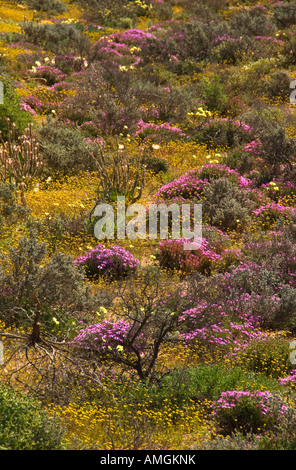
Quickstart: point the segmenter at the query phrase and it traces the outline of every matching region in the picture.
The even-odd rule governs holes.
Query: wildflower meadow
[[[242,0],[0,0],[0,79],[4,95],[0,113],[0,450],[80,450],[112,452],[196,452],[221,450],[296,451],[296,118],[295,95],[296,63],[296,5],[294,1]],[[196,208],[200,208],[201,235],[189,249],[183,249],[197,228]],[[151,207],[156,208],[155,229],[151,236]],[[176,217],[186,231],[177,236]],[[118,216],[124,210],[125,222]]]

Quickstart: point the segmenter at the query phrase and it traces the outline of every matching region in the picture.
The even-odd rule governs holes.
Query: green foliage
[[[271,98],[278,99],[282,101],[287,101],[291,92],[290,87],[290,80],[289,76],[286,72],[278,71],[271,74],[268,82],[266,87],[267,89],[267,95]]]
[[[215,75],[209,79],[206,79],[203,83],[201,93],[203,101],[204,99],[206,109],[210,111],[216,111],[222,113],[225,111],[228,98],[227,94],[219,76]]]
[[[290,430],[295,434],[296,416],[291,407],[290,410],[286,404],[285,400],[278,395],[273,395],[268,392],[258,392],[252,393],[235,391],[233,392],[226,392],[227,396],[222,394],[220,399],[214,405],[215,421],[217,424],[219,432],[224,435],[230,435],[234,432],[241,432],[244,434],[252,433],[263,434],[277,430],[277,422],[281,420],[289,411],[291,421],[290,426]]]
[[[59,450],[63,449],[62,442],[64,431],[56,417],[50,415],[43,409],[38,401],[23,395],[8,387],[0,386],[0,450]]]
[[[167,394],[173,393],[176,398],[199,400],[217,400],[222,392],[229,390],[235,390],[239,389],[250,390],[259,390],[263,388],[267,388],[274,391],[279,391],[280,387],[277,380],[249,371],[245,371],[239,367],[228,367],[218,364],[216,365],[201,365],[195,368],[179,369],[164,378],[160,386],[161,399],[164,399]]]
[[[29,8],[34,10],[46,12],[50,12],[63,13],[67,11],[67,7],[66,7],[65,3],[59,0],[21,0],[21,3],[23,3],[27,4]]]
[[[147,170],[155,174],[161,173],[165,173],[168,171],[169,167],[169,162],[165,159],[161,157],[151,155],[144,159],[144,162],[146,166]]]
[[[17,203],[15,195],[15,189],[13,185],[9,183],[6,183],[0,182],[0,223],[2,223],[4,218],[11,216],[13,213],[17,211]]]
[[[143,16],[149,14],[149,10],[145,6],[145,1],[141,6],[141,2],[131,2],[128,0],[122,0],[120,3],[116,0],[78,0],[78,2],[84,9],[86,18],[93,22],[111,27],[122,25],[122,18],[135,20],[139,16]]]
[[[235,65],[242,60],[247,51],[250,46],[250,41],[245,40],[235,41],[227,40],[222,42],[214,48],[211,54],[211,58],[212,60],[222,64],[230,64]]]
[[[268,17],[258,9],[251,9],[250,11],[239,13],[236,15],[234,15],[230,22],[230,30],[234,36],[242,36],[246,37],[251,36],[269,36],[274,33],[276,28],[270,21]]]
[[[38,46],[41,46],[57,54],[61,53],[66,53],[75,48],[78,54],[86,53],[90,47],[90,43],[87,37],[81,33],[78,27],[74,24],[70,24],[59,22],[51,24],[46,23],[42,24],[30,21],[23,24],[23,31],[25,39],[26,40]]]
[[[268,377],[277,378],[275,379],[286,376],[293,369],[293,365],[290,361],[290,356],[289,343],[287,339],[283,337],[271,336],[265,340],[252,342],[251,342],[249,346],[239,353],[235,361],[235,363],[245,370],[252,371],[256,373],[263,374]]]
[[[229,149],[236,148],[244,143],[249,142],[250,136],[245,133],[241,128],[242,127],[236,125],[236,123],[231,120],[222,121],[218,120],[212,120],[205,125],[200,127],[197,131],[193,129],[194,139],[198,142],[206,144],[208,148],[225,148]]]
[[[260,450],[260,443],[256,439],[256,437],[252,434],[243,435],[242,433],[236,431],[229,436],[215,436],[212,440],[207,442],[203,444],[197,444],[192,446],[192,449],[196,450],[217,451],[221,451],[226,450],[230,451],[247,450]]]
[[[25,325],[28,321],[28,312],[35,311],[39,304],[41,309],[47,310],[55,308],[66,312],[69,316],[75,312],[87,311],[92,312],[96,305],[95,297],[91,295],[89,289],[84,282],[84,276],[76,269],[72,257],[62,253],[55,253],[50,259],[46,260],[46,244],[38,242],[35,236],[24,237],[19,240],[18,246],[10,249],[8,255],[2,255],[0,273],[1,288],[0,297],[0,311],[1,319],[7,324],[13,324],[21,322]],[[48,319],[45,315],[44,320],[51,322],[51,315]]]
[[[2,75],[1,80],[4,86],[4,103],[0,105],[0,130],[2,134],[4,139],[7,137],[7,118],[16,125],[15,129],[17,133],[22,134],[25,130],[29,123],[32,122],[32,115],[29,113],[21,109],[21,105],[19,97],[17,95],[14,82],[9,78]]]
[[[182,50],[180,50],[180,59],[191,59],[195,61],[200,61],[206,58],[208,54],[210,47],[210,41],[207,30],[206,26],[201,22],[197,20],[187,22],[180,30],[184,37],[184,41],[182,44]]]
[[[217,227],[224,231],[241,230],[245,227],[248,222],[251,209],[253,204],[245,192],[227,179],[222,178],[208,184],[204,189],[203,194],[203,198],[204,212],[208,223]]]
[[[288,27],[296,24],[296,5],[293,3],[281,3],[283,4],[276,5],[274,11],[274,16],[273,18],[276,25],[279,29],[286,28]]]
[[[87,144],[81,131],[75,127],[70,127],[63,124],[56,125],[56,122],[49,120],[48,122],[37,130],[38,136],[38,140],[40,143],[40,149],[46,169],[50,174],[55,173],[62,175],[68,175],[77,173],[84,170],[93,170],[95,166],[87,150]]]

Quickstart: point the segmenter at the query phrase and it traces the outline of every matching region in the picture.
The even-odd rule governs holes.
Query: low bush
[[[271,336],[262,340],[252,341],[249,346],[240,351],[235,359],[235,364],[244,370],[253,372],[277,379],[289,374],[289,371],[293,370],[293,365],[290,360],[290,355],[291,351],[289,348],[289,342],[287,338],[274,336]]]
[[[235,230],[239,231],[244,230],[248,223],[253,203],[249,198],[247,192],[245,192],[227,179],[222,178],[208,184],[204,189],[203,194],[203,212],[206,220],[209,224],[217,227],[226,232]]]
[[[93,170],[95,166],[87,150],[88,146],[83,134],[77,127],[73,127],[62,124],[56,125],[56,122],[49,120],[49,121],[37,130],[38,140],[40,144],[40,149],[46,169],[50,174],[55,173],[62,175],[74,174],[84,170]]]
[[[75,262],[85,273],[88,278],[97,279],[100,277],[104,277],[110,280],[115,279],[122,279],[132,274],[138,269],[139,261],[133,257],[133,255],[122,247],[116,245],[105,248],[102,244],[98,244],[96,248],[90,250],[83,255],[78,257]]]
[[[69,24],[61,22],[40,24],[32,21],[27,21],[23,26],[24,37],[22,39],[32,43],[38,46],[45,47],[49,50],[57,54],[60,54],[68,52],[75,48],[81,53],[85,53],[90,50],[90,44],[88,38],[79,31],[75,24]]]
[[[40,11],[46,12],[50,12],[63,13],[67,11],[67,7],[66,7],[65,3],[59,0],[21,0],[20,4],[21,3],[24,3],[28,5],[30,9]]]
[[[292,409],[284,399],[267,391],[256,391],[252,392],[237,390],[230,391],[222,392],[221,396],[213,405],[214,418],[218,426],[219,432],[224,435],[229,435],[236,431],[246,434],[251,433],[257,433],[262,434],[277,430],[277,422],[290,413],[291,427],[295,433],[296,416]]]
[[[273,34],[276,29],[273,23],[269,19],[264,10],[258,10],[254,8],[249,11],[245,12],[239,13],[232,18],[230,22],[230,28],[232,32],[235,36],[242,36],[246,37],[251,36],[269,36]]]
[[[62,440],[64,431],[59,420],[41,408],[41,404],[36,400],[20,394],[16,391],[5,386],[0,386],[0,450],[59,450],[63,449]]]
[[[65,312],[69,316],[80,311],[93,311],[97,305],[95,299],[86,285],[84,275],[77,270],[71,256],[59,252],[47,259],[47,249],[45,243],[39,243],[33,234],[30,238],[25,237],[21,238],[16,247],[10,247],[8,254],[2,254],[0,268],[0,279],[1,283],[0,298],[0,313],[1,319],[6,325],[21,324],[30,325],[29,312],[33,313],[38,309],[46,311],[55,310]],[[52,325],[52,314],[43,316],[44,326],[48,322]]]
[[[276,25],[279,29],[287,28],[288,27],[296,24],[296,6],[294,3],[286,2],[287,3],[281,2],[281,4],[276,4],[274,8],[274,10],[273,19]]]
[[[192,272],[192,271],[210,275],[215,263],[221,259],[220,255],[216,253],[208,246],[208,242],[204,239],[200,248],[196,250],[185,251],[184,248],[185,239],[180,239],[174,240],[168,239],[170,240],[165,240],[159,243],[159,252],[156,256],[160,266],[162,269],[166,269],[170,271],[179,271],[185,274]]]
[[[238,367],[223,366],[223,364],[204,364],[197,367],[187,368],[186,370],[178,369],[165,377],[159,387],[159,395],[162,401],[173,389],[176,400],[180,399],[207,400],[211,402],[218,400],[221,394],[229,390],[246,390],[250,391],[260,390],[263,388],[267,388],[274,393],[278,393],[281,389],[280,385],[276,379],[269,378],[261,374],[245,371]]]

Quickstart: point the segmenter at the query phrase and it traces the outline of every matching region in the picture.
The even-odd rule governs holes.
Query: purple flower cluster
[[[149,32],[150,31],[145,31],[138,29],[129,29],[124,31],[115,33],[110,36],[109,39],[113,39],[119,42],[120,43],[128,43],[134,45],[143,46],[148,40],[152,39],[156,39],[156,36]]]
[[[260,155],[264,152],[262,148],[262,144],[260,140],[253,140],[253,141],[249,143],[243,147],[243,151],[249,152],[253,155],[255,156]]]
[[[290,219],[296,215],[296,209],[293,207],[285,206],[279,203],[274,202],[270,202],[260,207],[253,211],[253,213],[256,217],[260,217],[262,222],[269,225],[276,221],[279,217],[283,217],[287,219]]]
[[[44,78],[47,82],[48,85],[53,85],[54,83],[61,82],[61,81],[66,79],[67,75],[57,68],[53,67],[49,65],[42,65],[27,71],[36,78]]]
[[[151,139],[161,141],[166,137],[183,138],[187,137],[185,133],[179,128],[168,123],[154,124],[156,123],[147,123],[141,120],[137,123],[137,128],[134,134],[135,137],[140,136],[144,141],[148,139],[151,140]]]
[[[294,385],[296,382],[296,369],[293,369],[287,377],[281,378],[278,379],[278,382],[283,385]]]
[[[193,198],[200,198],[206,185],[214,180],[224,177],[235,183],[242,188],[247,188],[251,186],[252,182],[248,179],[239,174],[239,172],[222,164],[207,164],[197,170],[190,170],[179,178],[172,181],[163,186],[154,194],[154,198],[158,200],[165,199],[170,200],[174,198],[192,199]]]
[[[261,36],[255,36],[254,39],[256,39],[264,41],[269,41],[279,44],[285,44],[284,41],[278,39],[273,37]]]
[[[113,65],[122,66],[134,67],[140,63],[141,59],[139,56],[137,56],[125,42],[121,42],[117,40],[114,40],[115,36],[114,35],[110,37],[104,36],[100,38],[94,46],[95,53],[99,55],[103,59],[108,62],[112,61]]]
[[[254,401],[259,410],[262,415],[268,415],[272,416],[274,412],[273,405],[274,395],[267,391],[250,391],[232,390],[230,391],[222,392],[220,397],[212,406],[215,415],[218,413],[220,409],[225,409],[234,408],[238,406],[243,401],[247,399],[255,400]],[[280,416],[287,414],[288,409],[286,405],[282,403],[279,409]]]
[[[133,257],[133,255],[122,247],[116,245],[106,248],[101,244],[99,243],[96,248],[90,250],[75,260],[76,265],[82,268],[88,277],[95,278],[102,276],[109,278],[116,279],[121,278],[133,273],[137,270],[139,264],[139,260]]]
[[[128,352],[132,351],[128,344],[128,338],[133,328],[132,324],[123,320],[115,322],[105,320],[99,323],[91,325],[81,330],[79,334],[72,340],[72,345],[77,347],[102,353],[113,353],[120,354],[121,351]],[[142,349],[144,344],[144,335],[138,335],[132,345],[139,353]]]
[[[256,321],[250,313],[247,306],[243,309],[245,302],[249,299],[247,293],[239,299],[238,297],[233,301],[230,299],[225,302],[221,302],[216,304],[209,304],[206,302],[200,302],[200,304],[190,309],[184,311],[179,318],[180,324],[185,325],[185,330],[180,336],[186,345],[196,342],[202,342],[220,347],[227,346],[231,346],[234,354],[248,345],[250,341],[265,338],[265,333],[257,329]],[[236,317],[236,321],[231,319]]]
[[[217,123],[217,124],[221,123],[225,123],[234,124],[237,128],[241,129],[247,133],[248,134],[253,133],[253,129],[248,125],[241,121],[235,120],[228,118],[217,118],[207,121],[204,125],[204,127],[208,126],[212,123]]]
[[[252,391],[238,390],[228,390],[221,393],[220,398],[211,404],[213,416],[222,433],[229,435],[236,430],[245,434],[250,433],[267,434],[273,431],[277,428],[277,424],[281,419],[289,417],[290,425],[293,426],[295,421],[295,415],[291,406],[288,406],[284,399],[279,396],[268,391],[262,391],[256,390]]]

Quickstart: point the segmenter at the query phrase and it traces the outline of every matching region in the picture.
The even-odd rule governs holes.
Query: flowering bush
[[[123,278],[133,273],[137,270],[139,264],[139,260],[134,258],[133,255],[122,247],[116,245],[106,248],[101,244],[99,243],[96,248],[90,250],[86,253],[75,260],[75,263],[85,271],[87,277],[96,278],[103,276],[112,279],[116,279]]]
[[[167,199],[180,198],[187,199],[200,198],[208,184],[224,177],[225,178],[232,182],[240,188],[248,188],[251,184],[251,180],[248,179],[239,174],[237,170],[232,169],[225,165],[208,163],[198,169],[190,170],[179,178],[172,181],[161,187],[153,196],[157,199]]]
[[[153,196],[157,199],[165,199],[169,200],[175,198],[191,199],[195,197],[200,197],[203,189],[207,183],[207,181],[197,177],[194,170],[191,170],[179,178],[168,183],[161,187]]]
[[[34,79],[35,78],[42,78],[46,81],[47,85],[51,86],[52,85],[63,80],[67,77],[62,71],[57,68],[50,65],[41,65],[40,63],[40,66],[36,66],[32,67],[32,69],[28,71]]]
[[[216,262],[221,259],[220,255],[213,251],[205,239],[202,240],[202,243],[200,248],[196,250],[184,250],[184,244],[187,240],[183,238],[173,240],[165,240],[159,243],[159,251],[157,258],[161,267],[167,269],[180,271],[183,273],[188,273],[194,271],[200,272],[203,274],[210,274]]]
[[[285,377],[279,378],[278,380],[281,385],[295,385],[296,379],[296,369],[292,369],[294,370],[291,370],[289,375]]]
[[[132,341],[132,336],[133,324],[122,320],[116,321],[115,323],[105,320],[98,324],[91,325],[80,331],[80,333],[73,339],[72,344],[87,350],[92,350],[102,354],[107,353],[107,354],[114,353],[119,354],[122,352],[131,352],[131,345],[133,350],[135,349],[140,353],[143,346],[143,335],[138,335],[134,341]]]
[[[235,431],[240,431],[245,434],[249,432],[263,434],[275,430],[277,421],[281,419],[288,414],[289,409],[286,403],[280,398],[267,391],[247,391],[233,390],[231,391],[222,392],[221,396],[212,406],[215,420],[219,427],[220,432],[225,435],[230,434]],[[293,420],[295,423],[295,414],[293,414]]]
[[[295,215],[295,208],[286,206],[279,203],[272,202],[259,207],[252,212],[256,217],[259,223],[261,223],[262,227],[268,229],[272,227],[280,218],[284,219],[286,221],[290,221],[294,219]]]
[[[239,120],[227,118],[214,118],[208,120],[201,126],[197,129],[194,137],[198,141],[204,142],[210,147],[218,147],[231,148],[236,145],[250,142],[250,137],[254,137],[254,131],[249,125]]]
[[[180,322],[184,322],[185,330],[180,335],[184,345],[191,345],[192,348],[196,342],[198,345],[203,344],[226,350],[231,349],[234,354],[242,348],[248,345],[250,341],[265,337],[265,334],[258,330],[254,330],[253,326],[249,321],[237,323],[231,321],[230,316],[224,311],[222,311],[222,306],[216,311],[204,303],[199,306],[185,311],[180,318]]]
[[[134,135],[140,137],[143,141],[148,140],[152,140],[157,142],[161,142],[164,140],[169,140],[173,139],[173,140],[186,137],[185,133],[182,130],[175,126],[173,126],[168,123],[157,124],[151,123],[146,123],[142,120],[137,123],[137,129]]]

